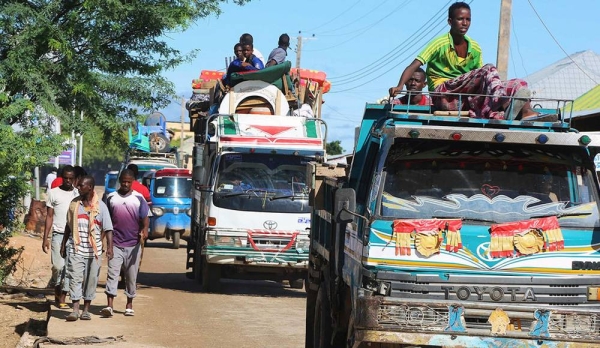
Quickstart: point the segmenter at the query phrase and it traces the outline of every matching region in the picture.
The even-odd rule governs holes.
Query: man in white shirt
[[[241,35],[239,43],[243,45],[245,44],[249,44],[253,45],[253,39],[252,35],[248,33],[245,33]],[[264,67],[265,65],[265,61],[264,57],[260,51],[255,47],[253,47],[253,53],[263,64]]]
[[[56,179],[58,169],[55,167],[53,167],[50,173],[46,175],[45,184],[46,192],[48,192],[50,190],[52,182]]]
[[[60,255],[60,250],[67,219],[67,211],[72,200],[79,195],[78,191],[72,186],[75,180],[75,172],[72,166],[68,165],[63,168],[61,176],[63,182],[60,186],[50,190],[46,201],[47,213],[42,245],[42,249],[44,253],[48,253],[48,249],[51,249],[52,274],[51,282],[55,287],[55,304],[58,308],[63,309],[69,308],[65,301],[67,292],[69,288],[68,282],[65,278],[65,259]],[[51,243],[48,237],[52,231]]]

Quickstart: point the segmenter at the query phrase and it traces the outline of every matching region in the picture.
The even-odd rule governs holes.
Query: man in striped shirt
[[[78,183],[79,196],[72,200],[67,213],[67,222],[61,248],[61,253],[64,258],[68,251],[67,278],[69,282],[70,297],[73,303],[73,312],[66,317],[67,321],[75,321],[79,318],[83,320],[92,320],[89,311],[91,301],[95,298],[102,257],[103,237],[106,236],[108,245],[107,252],[108,259],[112,259],[112,222],[107,207],[98,197],[94,191],[95,181],[92,176],[86,175]],[[84,300],[83,312],[79,316],[80,299]]]
[[[475,118],[508,119],[515,119],[533,117],[539,114],[531,109],[530,101],[531,93],[525,81],[520,79],[514,79],[507,81],[501,81],[496,68],[492,64],[483,65],[482,52],[478,43],[466,35],[471,23],[471,13],[470,6],[463,2],[456,2],[449,7],[448,16],[449,32],[438,37],[431,41],[408,67],[404,71],[397,86],[389,89],[391,97],[397,95],[416,70],[422,65],[427,64],[427,70],[428,88],[432,96],[434,109],[439,110],[468,110],[469,116]],[[469,94],[476,94],[480,96],[463,96],[459,99],[458,93]],[[510,96],[514,98],[512,104]]]

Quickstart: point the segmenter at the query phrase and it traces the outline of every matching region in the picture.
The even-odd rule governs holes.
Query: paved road
[[[118,346],[135,347],[281,347],[298,348],[304,346],[305,294],[303,290],[295,290],[278,283],[262,281],[245,281],[223,280],[221,295],[201,293],[196,282],[185,277],[185,246],[178,250],[170,249],[170,244],[162,239],[149,242],[146,248],[138,280],[138,298],[134,301],[135,317],[123,317],[125,300],[121,290],[115,301],[115,317],[107,319],[94,315],[91,322],[79,321],[73,323],[64,321],[68,311],[53,310],[49,326],[49,337],[81,337],[91,335],[102,337],[123,335],[125,342]],[[107,267],[103,266],[97,297],[92,303],[92,313],[98,313],[105,304],[105,297],[102,291]]]

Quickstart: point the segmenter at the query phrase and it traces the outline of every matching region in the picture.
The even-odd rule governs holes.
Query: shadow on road
[[[265,297],[281,297],[302,298],[306,297],[304,290],[292,289],[281,283],[271,281],[249,280],[221,279],[221,290],[218,294],[227,295],[260,296]],[[138,289],[151,288],[159,288],[196,293],[202,293],[200,285],[197,281],[186,278],[185,273],[162,273],[140,272],[137,280],[138,284]]]

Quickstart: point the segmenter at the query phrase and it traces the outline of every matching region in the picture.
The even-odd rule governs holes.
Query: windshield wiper
[[[568,217],[572,217],[583,216],[592,215],[592,213],[588,212],[584,213],[556,213],[543,215],[531,216],[531,218],[542,218],[556,216],[557,218]]]
[[[496,223],[496,221],[494,220],[483,219],[475,218],[458,217],[442,216],[434,216],[431,218],[440,219],[459,219],[462,221],[480,222],[491,223]]]
[[[224,194],[219,197],[222,198],[227,198],[239,196],[243,195],[247,195],[249,196],[250,194],[246,192],[234,192],[232,193]]]

